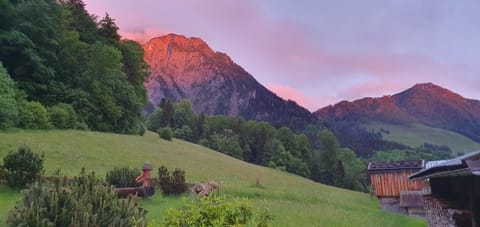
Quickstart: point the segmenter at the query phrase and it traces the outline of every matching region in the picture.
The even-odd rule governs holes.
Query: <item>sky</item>
[[[114,18],[122,36],[143,43],[154,37],[172,33],[201,38],[215,51],[224,52],[266,87],[281,97],[293,100],[311,111],[345,100],[350,101],[365,97],[378,97],[397,93],[407,89],[418,83],[431,82],[455,92],[467,98],[480,99],[480,12],[480,0],[372,0],[352,1],[340,0],[333,1],[315,0],[155,0],[84,0],[87,10],[92,14],[102,17],[107,13]]]

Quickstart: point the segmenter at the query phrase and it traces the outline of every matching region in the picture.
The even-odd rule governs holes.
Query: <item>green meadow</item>
[[[378,200],[368,194],[341,189],[316,183],[308,179],[277,170],[247,163],[233,158],[198,145],[179,140],[167,141],[160,139],[156,134],[148,133],[144,136],[133,136],[94,132],[74,131],[30,131],[14,130],[16,131],[0,132],[0,157],[3,158],[9,150],[16,150],[20,145],[27,144],[33,151],[45,154],[45,175],[51,175],[59,168],[64,175],[71,176],[78,174],[82,168],[96,172],[99,177],[104,177],[106,172],[114,167],[127,166],[140,168],[145,161],[150,161],[156,169],[162,164],[170,168],[185,169],[188,183],[213,181],[220,181],[219,193],[229,198],[238,197],[248,197],[255,206],[268,208],[274,219],[270,222],[271,226],[426,226],[425,220],[380,211]],[[161,219],[167,208],[176,208],[194,198],[188,195],[181,197],[163,197],[158,191],[155,195],[142,201],[143,207],[147,209],[149,219]],[[0,185],[0,220],[3,224],[9,210],[20,197],[20,193]],[[254,186],[258,177],[263,187]]]
[[[448,130],[426,126],[421,124],[398,125],[374,122],[364,125],[365,128],[374,130],[380,133],[380,129],[388,130],[390,132],[388,133],[381,132],[384,139],[387,140],[401,143],[413,147],[417,147],[425,143],[428,143],[438,145],[446,145],[451,148],[454,155],[460,152],[465,153],[471,152],[480,149],[480,144],[460,134]]]

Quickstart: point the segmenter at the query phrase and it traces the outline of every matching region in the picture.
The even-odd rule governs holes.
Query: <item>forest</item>
[[[148,118],[146,122],[147,130],[159,132],[160,136],[169,139],[173,137],[200,144],[226,154],[248,162],[279,169],[309,178],[322,183],[350,189],[362,191],[366,190],[366,180],[365,165],[363,161],[357,158],[354,152],[347,148],[341,148],[334,134],[326,129],[317,132],[315,138],[311,141],[305,134],[297,133],[286,127],[275,128],[270,123],[255,121],[246,121],[241,118],[218,115],[214,116],[209,116],[193,113],[191,101],[185,100],[174,103],[164,98],[160,104]],[[166,132],[172,135],[164,136]]]
[[[107,14],[100,18],[87,12],[84,3],[80,0],[53,0],[19,1],[0,0],[0,82],[0,105],[4,107],[0,112],[0,128],[13,127],[41,129],[56,128],[88,129],[98,131],[105,131],[126,134],[140,134],[144,132],[141,113],[146,102],[146,91],[143,84],[147,76],[148,68],[143,59],[143,50],[137,42],[129,40],[121,40],[115,20]]]

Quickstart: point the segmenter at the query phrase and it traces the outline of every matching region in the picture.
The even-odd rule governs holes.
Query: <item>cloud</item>
[[[119,31],[119,33],[123,39],[127,39],[134,40],[142,44],[146,43],[147,42],[152,38],[168,34],[169,32],[154,28],[146,28],[141,31],[130,31],[132,32],[124,31]]]
[[[319,109],[319,106],[325,106],[332,102],[332,97],[325,97],[307,96],[291,87],[282,85],[275,84],[271,84],[267,85],[267,89],[278,95],[280,97],[286,100],[290,100],[294,101],[298,104],[313,112]]]
[[[311,110],[346,99],[350,100],[370,96],[374,97],[401,91],[421,82],[433,82],[468,97],[479,98],[478,92],[480,67],[477,63],[480,54],[477,50],[480,33],[474,21],[480,20],[480,15],[475,11],[480,5],[474,1],[460,4],[433,1],[419,2],[414,0],[396,1],[375,1],[367,0],[359,2],[305,1],[296,2],[276,0],[255,1],[191,0],[166,1],[148,0],[137,1],[125,0],[120,4],[114,0],[84,0],[90,12],[101,16],[106,10],[116,21],[122,36],[144,42],[155,36],[172,32],[202,38],[215,50],[226,53],[260,82],[283,97],[292,99]]]

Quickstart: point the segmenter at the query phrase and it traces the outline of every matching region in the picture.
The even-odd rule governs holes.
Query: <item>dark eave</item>
[[[430,178],[452,177],[457,176],[480,175],[480,151],[476,151],[453,159],[428,162],[427,161],[426,168],[414,174],[409,177],[410,180],[422,180]]]
[[[367,170],[369,173],[376,172],[398,171],[400,170],[420,170],[424,168],[425,164],[424,160],[404,160],[400,161],[389,161],[373,162],[369,162]]]

